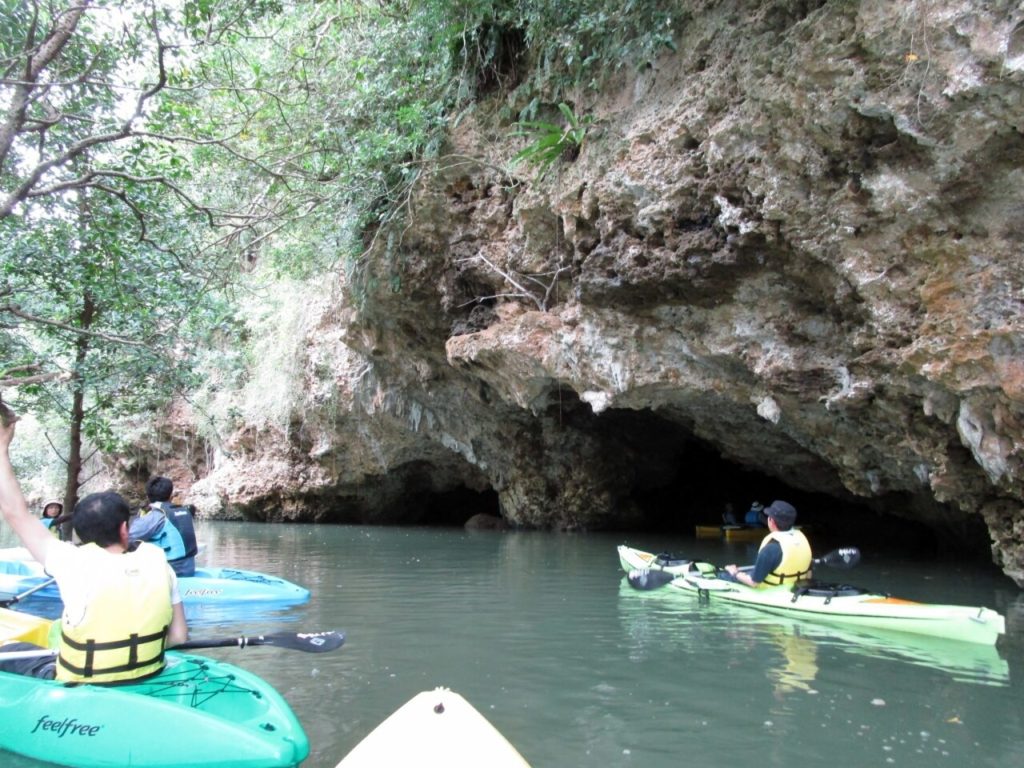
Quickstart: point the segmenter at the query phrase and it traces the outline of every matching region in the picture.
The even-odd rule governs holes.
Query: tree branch
[[[80,5],[70,7],[58,17],[51,32],[34,53],[34,33],[27,37],[25,51],[25,66],[23,72],[23,83],[14,89],[6,117],[0,127],[0,172],[2,172],[16,137],[26,122],[28,106],[40,75],[59,55],[74,33],[79,22],[92,0],[82,0]],[[4,217],[7,213],[0,213],[0,218]]]
[[[0,204],[0,219],[10,216],[18,204],[26,200],[86,186],[80,178],[52,185],[43,189],[35,189],[45,175],[56,168],[65,166],[85,154],[94,147],[115,143],[134,135],[133,123],[144,115],[148,101],[166,87],[167,79],[165,60],[167,51],[175,47],[164,43],[161,39],[155,11],[149,22],[151,30],[157,45],[156,54],[157,77],[154,83],[140,92],[136,100],[134,112],[123,120],[116,130],[83,137],[62,152],[37,164]],[[51,36],[60,42],[60,46],[51,52],[46,59],[29,57],[24,79],[29,84],[17,89],[7,120],[0,128],[0,171],[16,137],[25,126],[29,98],[41,71],[45,68],[67,43],[85,8],[92,0],[85,0],[76,17],[69,11],[67,18],[74,16],[74,24],[57,25]],[[50,52],[49,40],[39,50]],[[180,189],[174,188],[178,195],[188,199]],[[159,181],[175,188],[164,178]]]
[[[0,305],[0,312],[6,312],[29,322],[40,324],[61,329],[80,336],[91,337],[127,346],[146,347],[148,342],[131,339],[126,337],[78,328],[67,324],[30,314],[13,305]]]
[[[0,380],[0,388],[5,388],[44,383],[50,381],[65,381],[71,379],[71,374],[67,372],[53,372],[31,376],[17,377],[19,376],[8,377],[9,371]]]

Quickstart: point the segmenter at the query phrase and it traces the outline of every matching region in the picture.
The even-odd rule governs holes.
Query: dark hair
[[[171,480],[165,477],[157,476],[152,478],[147,482],[146,489],[147,498],[151,502],[160,502],[169,501],[173,493],[173,485]]]
[[[74,530],[83,543],[94,543],[101,547],[105,547],[120,542],[120,526],[129,520],[130,509],[126,501],[117,493],[110,491],[90,494],[75,504],[72,517]]]

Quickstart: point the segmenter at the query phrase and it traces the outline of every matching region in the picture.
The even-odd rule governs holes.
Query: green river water
[[[204,563],[270,572],[309,587],[314,595],[307,605],[281,612],[248,611],[242,617],[193,616],[193,636],[255,634],[262,631],[342,629],[348,640],[341,650],[321,656],[270,648],[220,649],[202,652],[244,666],[268,680],[289,700],[306,729],[313,748],[303,768],[332,768],[362,737],[415,693],[443,685],[461,693],[517,747],[534,768],[588,766],[664,768],[692,765],[830,766],[1001,766],[1024,766],[1024,595],[998,573],[975,565],[949,570],[935,561],[866,555],[856,570],[818,575],[913,599],[990,606],[1007,615],[1008,633],[995,649],[894,635],[858,634],[727,605],[702,605],[690,595],[667,589],[639,593],[626,584],[614,550],[618,542],[725,563],[749,561],[757,546],[642,534],[635,535],[466,532],[455,529],[205,523],[198,530],[207,547]],[[3,768],[38,768],[44,764],[0,753]]]

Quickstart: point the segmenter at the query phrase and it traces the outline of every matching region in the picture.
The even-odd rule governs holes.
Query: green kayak
[[[669,559],[620,544],[618,548],[619,563],[630,576],[630,583],[642,589],[662,585],[692,593],[706,599],[728,601],[771,612],[813,620],[933,636],[966,642],[993,645],[1005,631],[1005,618],[990,608],[915,602],[844,585],[831,585],[816,583],[787,586],[751,588],[743,584],[717,577],[715,568],[712,564]]]
[[[288,768],[299,765],[310,751],[307,736],[286,701],[264,680],[236,666],[199,656],[168,651],[166,668],[158,675],[139,682],[107,686],[67,684],[0,672],[0,749],[52,763],[79,768],[107,768],[131,766],[162,768]]]

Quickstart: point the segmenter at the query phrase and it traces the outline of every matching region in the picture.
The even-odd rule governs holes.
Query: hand
[[[15,425],[18,419],[17,415],[0,399],[0,446],[6,447],[9,446],[14,437]]]
[[[734,564],[726,565],[725,569],[730,575],[735,576],[739,570],[738,566]]]

